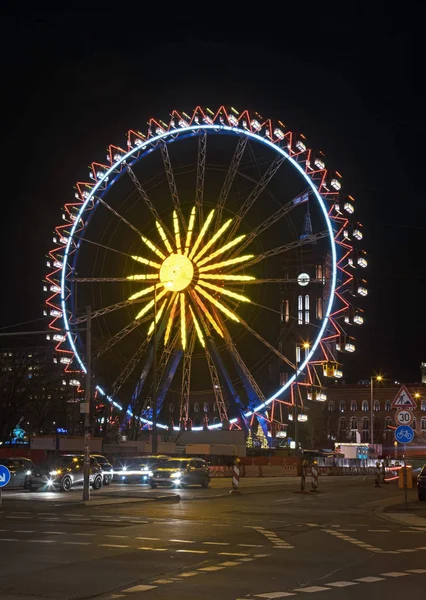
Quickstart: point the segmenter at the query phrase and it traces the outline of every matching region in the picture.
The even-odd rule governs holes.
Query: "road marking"
[[[399,553],[410,553],[415,552],[418,550],[414,549],[400,549],[396,551]]]
[[[255,595],[255,597],[271,599],[280,598],[296,595],[294,593],[284,592],[270,592],[272,593],[259,594]]]
[[[220,566],[229,567],[236,566],[240,564],[240,561],[227,561],[225,562],[219,563]]]
[[[161,538],[145,537],[136,537],[135,539],[145,540],[152,541],[160,541]]]
[[[407,576],[408,574],[409,573],[401,572],[384,572],[386,573],[381,573],[382,576],[387,577],[397,578],[398,577]]]
[[[180,549],[175,552],[182,553],[190,553],[201,554],[205,554],[209,552],[205,550],[194,550]]]
[[[109,544],[100,544],[99,546],[103,547],[116,548],[129,548],[129,546],[127,545]]]
[[[182,577],[191,577],[199,574],[198,573],[197,571],[193,571],[191,572],[184,572],[177,576]]]
[[[366,543],[332,529],[323,529],[322,531],[326,532],[332,535],[350,543],[356,545],[361,548],[371,551],[379,553],[383,553],[383,550],[375,546]]]
[[[157,588],[159,586],[147,585],[138,585],[124,590],[122,591],[126,593],[130,593],[137,592],[146,591]]]
[[[261,558],[268,557],[271,555],[267,554],[255,554],[254,557],[257,558]]]
[[[275,547],[279,547],[283,549],[293,549],[294,547],[281,538],[278,537],[275,532],[269,531],[262,527],[258,526],[254,526],[253,528],[259,533],[265,536]]]
[[[357,585],[357,583],[352,581],[337,581],[335,582],[327,583],[327,586],[336,587],[341,588],[350,586]]]
[[[95,534],[93,533],[73,533],[73,535],[80,536],[95,536]]]
[[[16,542],[20,541],[19,539],[15,538],[0,538],[0,542],[9,542],[16,541]]]
[[[218,554],[222,556],[232,556],[245,557],[249,556],[248,554],[240,553],[222,552]]]
[[[194,541],[187,540],[175,539],[171,539],[168,541],[178,543],[189,543],[187,544],[197,543]]]
[[[419,530],[415,530],[412,529],[408,530],[399,530],[399,533],[411,533],[418,534],[424,532],[424,529],[423,531]]]
[[[144,547],[140,547],[137,549],[147,551],[157,551],[161,552],[163,551],[167,551],[167,549],[166,548],[162,548]]]
[[[294,592],[298,592],[313,593],[321,591],[329,590],[329,588],[320,586],[310,586],[308,587],[302,588],[298,588],[294,590]]]
[[[17,530],[14,532],[19,533],[35,533],[35,530]],[[48,533],[50,533],[49,531]]]
[[[371,583],[375,582],[384,581],[384,578],[380,577],[366,576],[368,577],[365,577],[359,578],[354,581],[357,581],[367,583]]]
[[[254,558],[241,558],[239,562],[241,563],[244,562],[250,562],[254,560]]]
[[[43,540],[35,539],[31,539],[29,540],[25,540],[26,542],[39,543],[54,543],[57,541],[55,540]]]
[[[209,541],[205,542],[201,542],[205,545],[212,545],[225,546],[229,546],[230,544],[231,543],[219,542],[212,542]]]
[[[41,533],[49,535],[67,535],[67,533],[66,532],[54,531],[44,531]],[[27,532],[30,533],[35,533],[33,532]]]
[[[410,569],[406,572],[417,574],[422,574],[426,573],[426,569]]]
[[[237,544],[237,546],[242,547],[250,547],[255,548],[264,547],[264,545],[262,544]]]
[[[340,529],[340,532],[356,532],[356,529]]]
[[[84,546],[91,545],[90,542],[83,542],[69,541],[65,541],[64,544],[71,545],[79,545]]]
[[[375,532],[379,533],[384,532],[390,532],[390,530],[382,529],[369,529],[366,531],[371,532]]]
[[[209,567],[199,568],[198,571],[200,571],[211,572],[221,570],[225,568],[224,566],[207,566]]]
[[[114,538],[122,538],[120,539],[128,538],[128,536],[123,535],[119,535],[107,534],[109,535],[105,535],[105,537]]]
[[[160,584],[166,584],[173,583],[177,580],[173,579],[157,579],[159,580],[154,580],[153,583]]]

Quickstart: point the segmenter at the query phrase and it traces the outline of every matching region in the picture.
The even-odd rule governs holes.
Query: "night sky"
[[[426,359],[425,277],[424,242],[426,207],[423,179],[425,156],[421,146],[426,126],[418,70],[424,59],[412,47],[412,34],[401,15],[370,13],[369,3],[355,2],[343,11],[318,9],[306,18],[305,3],[299,15],[239,15],[232,28],[223,14],[191,26],[181,20],[166,28],[167,17],[145,20],[127,9],[108,18],[100,7],[80,13],[65,11],[18,14],[16,9],[2,8],[2,119],[3,181],[0,238],[2,286],[0,327],[39,318],[43,307],[42,281],[54,226],[60,223],[61,206],[72,199],[74,182],[87,178],[87,167],[93,159],[103,161],[108,143],[122,145],[127,129],[143,129],[149,116],[165,117],[175,108],[189,112],[198,104],[214,108],[222,104],[258,110],[262,116],[281,119],[289,128],[305,134],[309,146],[324,151],[328,164],[343,174],[345,190],[355,197],[359,219],[364,225],[365,247],[369,254],[369,296],[363,303],[367,323],[358,333],[358,354],[347,358],[345,368],[347,382],[368,378],[373,371],[382,372],[391,380],[419,381],[419,364]],[[256,32],[244,31],[243,27],[256,22],[260,23]]]

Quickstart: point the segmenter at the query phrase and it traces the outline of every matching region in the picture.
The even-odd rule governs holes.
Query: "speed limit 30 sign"
[[[414,416],[411,410],[400,410],[398,411],[397,411],[395,416],[395,420],[398,425],[411,425],[414,419]]]

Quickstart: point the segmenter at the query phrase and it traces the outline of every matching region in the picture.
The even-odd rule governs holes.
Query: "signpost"
[[[415,409],[417,407],[416,403],[414,399],[409,392],[407,388],[403,385],[398,392],[391,404],[391,408],[404,409],[411,408]]]
[[[410,443],[413,441],[414,437],[414,432],[412,428],[410,426],[406,425],[399,425],[395,431],[395,438],[399,443],[404,444]]]
[[[10,472],[8,468],[2,465],[0,465],[0,507],[2,504],[2,488],[6,486],[9,483],[11,476]]]
[[[399,425],[405,425],[409,426],[413,423],[414,417],[413,412],[409,410],[405,409],[401,410],[398,410],[395,415],[395,420],[398,426]]]

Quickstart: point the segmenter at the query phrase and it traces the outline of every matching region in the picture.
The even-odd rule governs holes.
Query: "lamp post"
[[[152,405],[153,409],[152,426],[152,446],[151,450],[153,455],[156,456],[158,449],[157,415],[157,287],[155,284],[154,291],[154,325],[153,356],[153,384]]]
[[[374,379],[372,376],[370,379],[370,404],[371,402],[370,411],[370,426],[371,430],[370,435],[370,441],[372,447],[374,444],[374,395],[373,388],[374,390],[373,382],[374,384]],[[377,375],[379,376],[376,376],[376,381],[381,382],[383,378],[381,375]]]
[[[301,361],[301,347],[296,344],[295,379],[295,389],[294,412],[294,439],[296,446],[296,453],[298,450],[298,413],[297,408],[298,386],[298,374],[299,364]],[[310,347],[310,343],[305,341],[302,345],[306,352]]]

